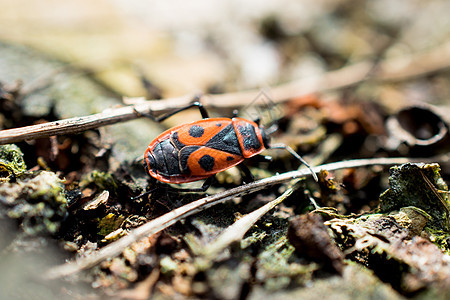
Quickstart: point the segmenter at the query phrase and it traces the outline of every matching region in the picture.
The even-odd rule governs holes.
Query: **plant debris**
[[[435,164],[428,165],[420,164],[407,164],[391,168],[390,187],[386,192],[381,195],[380,209],[383,213],[365,215],[358,217],[347,217],[329,220],[324,223],[332,230],[334,240],[344,252],[347,258],[360,263],[371,269],[384,281],[389,283],[403,294],[408,295],[414,295],[429,287],[449,293],[448,287],[450,282],[450,265],[447,258],[449,247],[446,242],[450,233],[447,226],[448,222],[448,215],[446,210],[447,196],[446,198],[447,187],[439,175],[439,167]],[[444,193],[444,197],[436,193],[436,185]]]
[[[341,275],[343,271],[343,255],[339,248],[334,244],[332,242],[320,216],[316,214],[305,214],[290,220],[290,225],[287,234],[289,241],[295,248],[298,255],[305,256],[323,263]]]

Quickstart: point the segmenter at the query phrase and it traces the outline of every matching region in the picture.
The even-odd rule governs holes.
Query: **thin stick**
[[[43,138],[55,135],[72,134],[103,126],[135,119],[152,112],[157,115],[186,105],[192,100],[192,96],[149,101],[131,106],[110,109],[94,115],[73,118],[31,126],[0,131],[0,145],[32,139]],[[270,92],[272,102],[279,103],[297,97],[343,88],[367,80],[366,76],[373,66],[373,62],[368,60],[320,75],[304,78],[274,87]],[[386,81],[408,79],[415,76],[420,76],[450,68],[450,42],[426,52],[390,59],[380,62],[376,71],[372,72],[371,80]],[[202,104],[208,107],[228,108],[245,106],[253,101],[260,91],[255,90],[217,95],[205,95],[201,97]]]
[[[5,130],[0,131],[0,145],[34,139],[43,138],[55,135],[72,134],[79,133],[88,130],[116,123],[123,122],[138,118],[150,112],[152,107],[161,108],[156,101],[152,101],[129,106],[109,109],[97,114],[82,117],[78,117],[40,124]],[[192,98],[184,97],[179,98],[174,98],[170,100],[175,103],[187,102]]]
[[[311,175],[310,171],[306,169],[302,169],[277,175],[234,188],[223,192],[200,199],[173,210],[131,231],[125,236],[94,253],[88,256],[82,257],[75,261],[51,268],[45,275],[48,278],[52,279],[70,275],[92,267],[107,259],[120,255],[126,247],[143,238],[154,234],[189,216],[220,203],[230,200],[236,197],[251,193],[264,189],[270,186],[287,182],[300,177]],[[439,157],[420,159],[398,158],[385,158],[359,159],[326,164],[312,168],[314,172],[319,172],[321,169],[331,171],[346,168],[352,168],[379,165],[384,166],[388,165],[401,164],[408,162],[449,162],[449,156],[439,156]]]

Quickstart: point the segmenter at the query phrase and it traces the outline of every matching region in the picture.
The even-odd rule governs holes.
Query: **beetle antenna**
[[[295,151],[289,146],[288,145],[280,144],[270,145],[270,149],[285,149],[306,166],[310,171],[315,181],[318,182],[318,178],[316,174],[306,161]]]

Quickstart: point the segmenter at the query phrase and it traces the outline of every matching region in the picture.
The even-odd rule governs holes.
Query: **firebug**
[[[256,122],[235,116],[231,118],[210,118],[206,110],[200,102],[196,102],[156,119],[158,121],[162,121],[179,112],[195,106],[199,109],[203,119],[171,128],[162,133],[151,142],[144,153],[144,166],[151,177],[163,182],[173,184],[178,184],[207,179],[201,189],[189,189],[189,191],[205,191],[210,186],[212,178],[215,174],[240,164],[243,160],[256,155],[267,149],[285,149],[298,159],[310,169],[313,176],[317,180],[317,176],[303,159],[290,146],[282,145],[269,145],[269,135],[265,128]],[[243,172],[251,175],[248,169],[244,167]]]

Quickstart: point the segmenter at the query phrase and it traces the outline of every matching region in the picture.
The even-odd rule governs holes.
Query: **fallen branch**
[[[131,231],[125,236],[94,253],[88,256],[79,258],[78,260],[54,267],[47,271],[45,275],[48,278],[53,279],[74,274],[81,271],[92,267],[107,259],[120,255],[125,248],[147,236],[150,236],[164,229],[185,218],[215,205],[232,199],[236,197],[255,192],[266,188],[273,185],[285,183],[297,178],[312,175],[306,168],[302,170],[294,171],[281,174],[260,180],[200,199],[173,210]],[[319,166],[313,168],[314,172],[319,172],[321,169],[331,171],[346,168],[351,168],[371,166],[376,165],[387,166],[409,162],[449,162],[449,156],[441,156],[439,157],[420,159],[398,158],[384,158],[362,159],[353,160],[327,164]]]
[[[370,80],[385,81],[408,79],[415,76],[421,76],[450,68],[450,43],[446,43],[428,52],[414,54],[385,60],[379,63],[377,69],[372,72],[373,62],[368,60],[320,75],[301,79],[277,86],[270,90],[271,100],[275,103],[286,101],[294,97],[299,97],[311,94],[320,93],[353,85],[368,79],[367,76],[370,72]],[[138,118],[151,111],[157,115],[186,105],[192,100],[192,96],[182,97],[148,101],[131,106],[109,109],[101,113],[82,117],[78,117],[47,123],[0,131],[0,144],[5,144],[18,142],[31,139],[43,138],[55,135],[72,134],[99,127]],[[260,90],[251,90],[242,92],[213,95],[205,95],[201,97],[201,102],[207,107],[229,108],[240,107],[250,104],[257,96]]]

